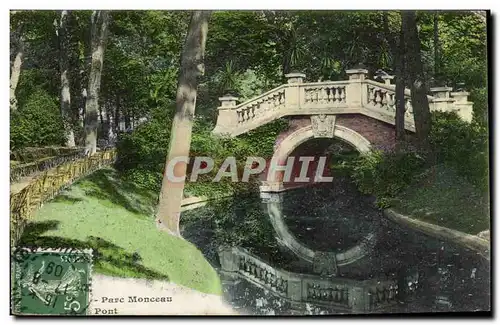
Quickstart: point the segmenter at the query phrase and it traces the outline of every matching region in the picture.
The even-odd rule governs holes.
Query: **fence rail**
[[[19,181],[23,177],[32,175],[38,172],[42,172],[46,170],[50,169],[76,159],[84,158],[84,150],[74,150],[59,156],[51,157],[46,157],[30,162],[17,165],[11,166],[10,173],[10,182],[13,183]]]
[[[10,195],[10,217],[11,245],[14,246],[20,238],[27,223],[31,220],[33,212],[35,211],[45,202],[56,196],[60,191],[67,187],[80,178],[85,176],[105,166],[112,164],[116,158],[116,150],[99,151],[92,156],[70,161],[56,167],[49,169],[32,179],[30,183],[20,191]]]

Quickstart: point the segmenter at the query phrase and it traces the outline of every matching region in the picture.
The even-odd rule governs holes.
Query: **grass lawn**
[[[396,199],[394,199],[391,203],[395,210],[399,212],[427,222],[475,235],[479,232],[490,228],[489,197],[471,184],[464,178],[458,175],[451,169],[444,166],[440,165],[435,170],[427,179],[411,186]]]
[[[157,230],[153,217],[153,202],[157,194],[138,189],[134,185],[120,179],[113,169],[106,167],[81,180],[37,211],[32,222],[26,229],[21,240],[23,244],[58,247],[90,247],[94,249],[94,272],[114,276],[163,279],[207,293],[221,294],[221,284],[216,272],[196,247],[189,242]]]

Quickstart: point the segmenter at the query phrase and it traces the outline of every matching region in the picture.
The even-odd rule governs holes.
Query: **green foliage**
[[[144,123],[135,129],[133,133],[126,133],[121,135],[117,144],[118,157],[116,166],[119,171],[131,170],[135,168],[153,171],[162,173],[162,164],[164,164],[169,144],[171,119],[172,114],[171,109],[159,108],[152,111],[150,120]]]
[[[476,88],[471,91],[470,95],[469,100],[473,102],[473,122],[483,127],[488,128],[488,94],[486,86],[481,88]]]
[[[443,163],[456,169],[460,175],[465,176],[469,181],[483,189],[487,189],[488,185],[489,166],[488,157],[488,133],[485,127],[475,123],[470,124],[462,120],[455,113],[449,113],[435,112],[432,116],[432,128],[430,136],[430,141],[437,156],[438,163]]]
[[[31,146],[65,145],[65,136],[63,128],[62,120],[56,100],[45,92],[40,90],[32,93],[24,105],[19,108],[19,110],[11,113],[11,125],[10,136],[11,150]]]
[[[489,195],[477,187],[472,184],[464,177],[459,175],[456,170],[447,166],[441,164],[433,167],[428,173],[427,177],[420,182],[416,182],[402,193],[394,200],[391,200],[391,205],[399,212],[419,219],[427,222],[454,229],[474,235],[479,232],[490,228]]]
[[[159,192],[161,188],[162,174],[152,171],[145,169],[130,169],[125,172],[123,176],[126,181],[136,185],[139,188],[152,191]]]
[[[200,175],[196,183],[187,182],[186,189],[187,195],[221,196],[225,194],[229,194],[236,190],[241,184],[233,183],[229,177],[222,178],[221,182],[215,183],[211,182],[224,160],[228,157],[235,157],[240,171],[249,156],[256,156],[268,158],[272,157],[274,144],[279,133],[286,128],[288,124],[286,120],[276,120],[246,134],[235,138],[221,137],[212,134],[213,125],[205,120],[197,118],[194,123],[190,151],[192,164],[196,156],[206,156],[214,159],[214,170],[208,174]],[[169,143],[172,111],[168,109],[155,109],[151,115],[150,119],[131,133],[127,134],[122,134],[117,144],[118,156],[116,168],[128,177],[137,181],[143,187],[156,190],[160,188],[161,178],[163,174]],[[188,174],[191,167],[188,166]]]
[[[386,205],[386,197],[393,197],[407,187],[414,179],[418,175],[422,172],[424,165],[424,160],[417,153],[409,151],[392,152],[374,151],[364,155],[359,158],[353,170],[352,176],[360,191],[365,194],[372,194],[376,196],[382,206]]]

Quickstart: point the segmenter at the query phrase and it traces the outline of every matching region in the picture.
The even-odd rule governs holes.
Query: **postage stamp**
[[[11,308],[12,314],[19,315],[86,315],[90,301],[92,264],[92,249],[62,248],[52,249],[17,247],[13,252],[11,260],[12,265]]]

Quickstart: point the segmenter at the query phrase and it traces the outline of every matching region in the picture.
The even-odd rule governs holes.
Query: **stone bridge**
[[[368,79],[368,71],[364,69],[345,70],[350,79],[340,81],[304,82],[305,75],[300,73],[292,73],[285,76],[289,79],[287,83],[243,103],[237,104],[237,98],[228,96],[220,98],[221,105],[218,109],[218,120],[212,133],[231,136],[238,136],[279,118],[287,116],[291,117],[290,128],[279,135],[275,145],[275,152],[272,160],[284,165],[289,155],[301,144],[313,138],[337,138],[351,145],[361,153],[369,151],[373,146],[392,147],[395,143],[395,85],[390,83],[393,76],[382,76],[383,82]],[[431,88],[432,96],[428,96],[431,111],[454,111],[463,119],[470,122],[472,118],[472,103],[467,100],[469,93],[462,91],[453,92],[451,87]],[[262,192],[278,192],[283,190],[282,174],[272,172],[270,177],[263,181]],[[410,132],[415,132],[415,128],[410,90],[405,89],[405,129]]]
[[[337,276],[339,267],[345,266],[355,262],[363,258],[368,255],[377,243],[378,235],[378,231],[374,230],[364,237],[360,242],[346,250],[335,252],[315,251],[303,244],[290,232],[288,227],[285,222],[284,217],[282,204],[283,198],[283,193],[264,193],[262,202],[266,207],[272,226],[275,231],[277,240],[302,260],[311,263],[315,273],[330,276]]]
[[[334,308],[337,312],[350,313],[382,312],[389,311],[391,307],[397,306],[398,299],[400,294],[406,294],[406,288],[398,288],[398,278],[375,278],[367,280],[357,280],[335,277],[329,277],[300,273],[296,273],[276,268],[267,263],[241,247],[220,247],[218,252],[221,265],[220,271],[224,278],[226,283],[230,283],[236,280],[235,278],[242,278],[256,286],[269,291],[273,294],[291,303],[292,308],[298,310],[305,309],[305,304],[307,303],[328,308]]]

